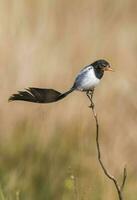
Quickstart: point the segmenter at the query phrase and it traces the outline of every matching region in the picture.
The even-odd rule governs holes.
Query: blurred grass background
[[[114,73],[106,73],[102,82],[97,88],[94,97],[100,122],[101,145],[104,162],[107,168],[120,180],[123,167],[127,164],[128,174],[128,178],[125,190],[125,199],[135,200],[137,197],[137,159],[136,155],[137,149],[137,57],[137,1],[133,0],[84,0],[73,0],[68,1],[60,0],[0,0],[0,84],[1,88],[0,111],[0,199],[43,200],[76,200],[73,176],[77,177],[77,188],[80,200],[117,200],[117,195],[114,186],[104,175],[98,163],[95,142],[95,125],[93,117],[88,107],[89,101],[83,93],[73,93],[65,99],[58,103],[47,105],[32,104],[22,102],[8,103],[7,100],[10,95],[16,91],[30,86],[52,88],[56,89],[62,92],[71,87],[75,76],[80,69],[85,65],[91,63],[97,59],[104,58],[111,63],[116,72]]]

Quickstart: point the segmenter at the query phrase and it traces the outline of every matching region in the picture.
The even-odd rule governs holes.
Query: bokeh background
[[[84,65],[89,64],[100,58],[104,58],[110,62],[116,73],[106,73],[101,83],[96,89],[94,97],[100,125],[100,138],[102,155],[105,165],[110,171],[114,175],[121,181],[123,168],[126,164],[128,172],[128,177],[124,193],[126,199],[137,200],[137,1],[133,0],[72,0],[67,1],[61,0],[0,0],[0,199],[21,200],[99,200],[114,200],[118,199],[114,186],[104,175],[98,163],[95,140],[95,123],[91,111],[88,107],[89,101],[84,93],[75,92],[60,102],[48,105],[44,105],[21,102],[8,103],[9,96],[17,91],[30,86],[38,87],[53,88],[62,92],[70,88],[77,73]]]

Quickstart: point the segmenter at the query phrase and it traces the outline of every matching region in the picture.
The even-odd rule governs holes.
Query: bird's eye
[[[106,64],[103,64],[103,67],[106,67]]]

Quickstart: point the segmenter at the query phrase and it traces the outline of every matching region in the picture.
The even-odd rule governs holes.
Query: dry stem
[[[95,108],[95,106],[92,100],[94,89],[93,91],[87,92],[87,95],[91,103],[91,105],[89,106],[92,110],[93,114],[96,124],[96,143],[98,160],[101,167],[104,173],[108,178],[109,179],[114,183],[119,199],[119,200],[123,200],[123,191],[125,184],[127,176],[127,173],[126,166],[123,171],[123,175],[122,184],[120,185],[117,180],[113,175],[112,176],[106,167],[105,167],[103,162],[102,159],[101,151],[100,147],[99,138],[99,124]]]

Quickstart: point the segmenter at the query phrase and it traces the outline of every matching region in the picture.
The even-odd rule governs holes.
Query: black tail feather
[[[20,91],[16,94],[13,94],[9,99],[9,101],[25,101],[37,103],[50,103],[55,102],[62,99],[74,90],[72,89],[71,89],[68,91],[64,93],[63,94],[53,89],[47,89],[35,88],[31,87],[27,89],[25,90],[27,91]]]

